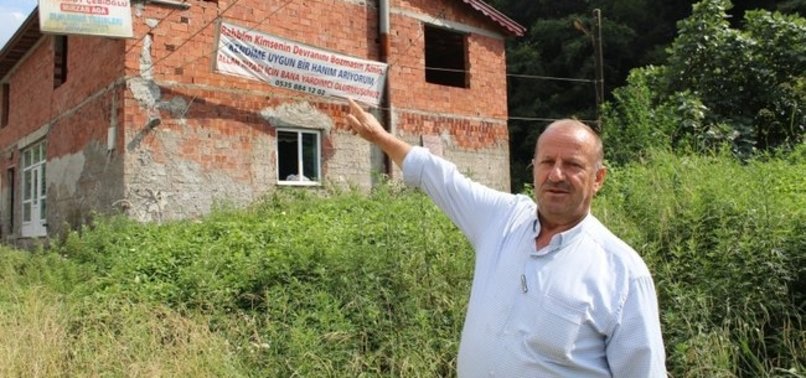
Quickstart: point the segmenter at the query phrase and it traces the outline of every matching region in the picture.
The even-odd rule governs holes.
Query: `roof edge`
[[[43,35],[40,30],[39,25],[39,16],[38,18],[39,7],[36,6],[21,25],[9,39],[0,51],[0,80],[4,79],[16,64],[39,40]]]
[[[491,19],[496,22],[513,35],[519,37],[523,36],[526,30],[526,28],[510,18],[492,6],[481,0],[462,0],[462,1]]]

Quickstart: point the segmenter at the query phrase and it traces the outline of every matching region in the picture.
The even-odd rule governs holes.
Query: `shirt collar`
[[[577,225],[565,231],[553,235],[548,245],[539,250],[535,250],[535,245],[533,242],[533,255],[542,256],[561,249],[567,246],[575,240],[577,236],[581,234],[586,224],[588,223],[592,216],[589,212]],[[535,218],[533,221],[533,239],[535,241],[540,231],[540,222],[535,211]]]

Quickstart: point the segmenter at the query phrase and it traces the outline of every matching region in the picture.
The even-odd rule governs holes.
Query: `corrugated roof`
[[[525,32],[525,28],[490,5],[481,0],[461,0],[465,3],[495,21],[505,29],[515,36],[523,36]]]
[[[13,68],[28,52],[39,40],[42,36],[39,25],[38,7],[36,7],[8,41],[0,52],[0,80],[4,78]]]

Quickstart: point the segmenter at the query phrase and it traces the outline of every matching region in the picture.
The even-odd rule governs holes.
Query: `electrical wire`
[[[424,29],[421,28],[417,34],[402,51],[396,53],[397,57],[394,61],[387,63],[387,67],[403,67],[421,70],[427,70],[471,74],[471,70],[428,66],[422,67],[405,66],[399,64],[400,59],[415,45],[415,41],[422,42],[424,37]],[[214,18],[187,38],[172,51],[148,65],[142,70],[149,70],[178,51],[213,23],[221,19],[232,7],[241,0],[235,0],[230,4]],[[583,83],[596,83],[598,80],[556,77],[549,76],[506,73],[506,77],[528,79],[561,81]],[[254,31],[272,16],[290,4],[294,0],[287,0],[273,11],[251,27],[247,28],[247,31]],[[546,122],[552,122],[558,120],[551,118],[532,117],[522,116],[506,116],[507,120]],[[181,63],[175,69],[181,69],[203,58],[208,57],[218,49],[217,45],[213,50]],[[432,23],[437,24],[447,13],[447,6],[444,6],[436,16],[430,16]],[[172,10],[138,40],[127,52],[131,50],[165,19],[175,11]],[[290,95],[283,97],[309,99],[311,95]],[[502,115],[491,115],[490,118],[503,118]],[[583,122],[597,122],[592,120],[579,120]],[[383,110],[390,110],[376,106],[375,108]]]
[[[123,55],[125,56],[132,50],[136,47],[155,29],[161,24],[163,20],[167,19],[169,17],[175,12],[177,8],[173,8],[163,17],[158,19],[156,23],[152,26],[150,26],[148,30],[136,41],[127,49],[125,50]]]
[[[209,22],[192,36],[186,40],[173,51],[171,53],[156,61],[149,67],[145,69],[149,69],[158,63],[168,58],[173,53],[177,51],[191,39],[197,35],[203,30],[207,28],[211,23],[221,19],[224,14],[233,5],[240,0],[236,0],[215,18]],[[290,4],[294,0],[288,0],[262,19],[255,25],[247,29],[247,33],[253,31],[272,16]],[[214,49],[182,63],[178,66],[174,67],[174,69],[181,69],[203,58],[208,57],[213,53],[217,51],[218,47],[217,45]]]
[[[153,62],[147,67],[146,67],[141,70],[149,70],[172,55],[186,45],[190,40],[194,38],[214,22],[218,21],[225,13],[241,0],[235,0],[230,4],[221,12],[214,18],[209,21],[200,28],[189,37],[183,41],[172,51],[167,54],[161,58]],[[181,68],[185,66],[181,66],[176,68]]]

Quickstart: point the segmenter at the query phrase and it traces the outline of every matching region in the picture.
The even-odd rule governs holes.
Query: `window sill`
[[[319,182],[313,181],[278,181],[277,184],[279,186],[306,186],[308,187],[321,186],[323,185]]]

